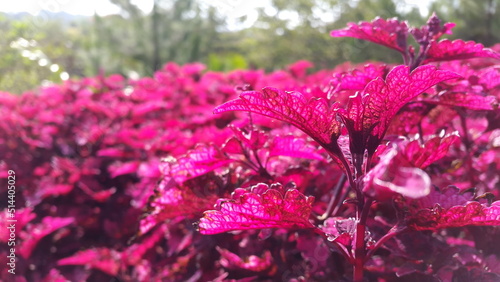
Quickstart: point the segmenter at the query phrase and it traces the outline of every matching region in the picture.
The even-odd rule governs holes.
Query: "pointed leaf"
[[[243,258],[223,248],[217,247],[217,251],[221,254],[220,264],[225,268],[233,270],[248,270],[254,272],[259,272],[268,271],[272,268],[273,264],[273,259],[271,254],[268,250],[264,251],[262,258],[254,255],[247,257]]]
[[[177,183],[182,183],[187,180],[205,174],[218,168],[226,165],[234,161],[222,153],[218,148],[213,145],[198,145],[196,148],[190,151],[184,156],[176,160],[172,158],[164,159],[163,166],[163,170],[164,174],[173,177]]]
[[[302,138],[298,138],[291,135],[286,136],[278,136],[273,139],[270,148],[269,157],[276,156],[286,156],[298,158],[313,159],[322,160],[325,158],[317,152],[318,150],[309,144],[306,139]]]
[[[474,225],[479,226],[483,225],[488,226],[500,226],[500,201],[493,202],[490,206],[476,201],[472,201],[472,195],[465,194],[461,194],[458,188],[451,186],[446,188],[442,191],[436,190],[432,192],[427,196],[413,202],[410,211],[411,212],[407,219],[407,225],[416,230],[435,230],[452,227],[460,227]]]
[[[438,42],[436,41],[432,41],[428,50],[426,54],[426,58],[422,64],[426,64],[430,62],[452,60],[458,60],[474,58],[481,57],[485,57],[492,58],[500,60],[500,54],[495,52],[489,48],[485,48],[482,44],[471,41],[456,40],[452,41],[445,39]]]
[[[90,249],[78,252],[72,256],[65,258],[59,260],[57,264],[61,266],[66,265],[80,265],[99,270],[112,276],[116,276],[117,275],[121,265],[121,257],[120,253],[114,250],[106,248],[99,248],[97,249]]]
[[[427,65],[421,66],[415,69],[410,73],[409,68],[401,65],[396,67],[390,71],[385,80],[379,78],[372,81],[368,84],[364,90],[364,95],[368,95],[368,102],[365,106],[364,119],[364,128],[374,126],[372,135],[382,138],[390,122],[394,116],[405,104],[431,87],[443,81],[454,78],[458,78],[458,75],[448,71],[438,70],[435,66]]]
[[[304,95],[298,92],[286,92],[270,87],[265,87],[262,92],[252,91],[242,93],[239,98],[225,103],[217,107],[213,113],[222,113],[228,111],[248,111],[256,113],[287,122],[295,126],[303,131],[328,150],[332,145],[334,140],[338,138],[340,125],[336,119],[337,104],[329,106],[327,101],[323,99],[312,99],[308,100]]]
[[[428,140],[422,145],[420,145],[419,141],[415,140],[407,144],[404,149],[404,153],[409,162],[414,166],[423,169],[440,159],[444,157],[447,153],[450,146],[459,141],[459,136],[455,133],[442,137],[436,136]]]
[[[334,37],[352,37],[373,42],[396,50],[402,53],[404,53],[406,49],[408,30],[407,22],[397,20],[396,18],[388,19],[377,18],[371,22],[348,23],[346,28],[338,30],[333,30],[330,34]]]
[[[445,80],[458,77],[458,75],[448,71],[437,70],[435,66],[427,65],[418,67],[410,73],[409,67],[401,65],[392,69],[388,74],[385,80],[380,77],[369,82],[362,94],[358,94],[350,98],[347,110],[346,112],[341,113],[351,138],[351,149],[354,154],[363,155],[365,148],[372,154],[384,136],[387,129],[391,121],[398,111],[408,102],[429,88],[438,83]]]
[[[349,72],[337,74],[333,80],[332,78],[332,83],[335,88],[333,92],[337,92],[347,90],[363,90],[369,82],[378,77],[384,77],[387,72],[387,65],[378,65],[371,63],[364,65],[363,69],[355,69]]]
[[[313,228],[314,226],[309,222],[309,218],[311,211],[314,197],[307,197],[302,194],[296,189],[290,189],[286,191],[280,184],[275,184],[270,187],[265,184],[259,184],[252,187],[250,192],[244,189],[237,189],[233,194],[232,199],[221,199],[216,207],[216,210],[206,211],[198,224],[201,234],[213,234],[236,230],[275,228]]]
[[[46,216],[48,217],[44,217],[41,223],[31,225],[27,225],[26,231],[21,232],[20,237],[22,242],[19,251],[21,256],[27,259],[31,256],[31,254],[41,239],[57,230],[66,226],[74,222],[75,218],[70,218],[52,217]]]
[[[436,104],[450,106],[459,107],[474,110],[496,110],[499,106],[499,102],[497,98],[493,96],[481,96],[473,93],[451,92],[445,92],[444,94],[437,97],[437,99],[427,100],[423,100],[426,102],[432,104]]]
[[[155,190],[155,196],[151,197],[148,203],[147,212],[140,221],[140,234],[145,234],[154,227],[170,219],[174,219],[181,216],[185,218],[190,218],[199,217],[205,211],[213,207],[219,197],[208,188],[210,185],[209,181],[203,181],[204,190],[202,190],[197,187],[185,185],[175,186],[175,183],[166,178],[160,182]]]

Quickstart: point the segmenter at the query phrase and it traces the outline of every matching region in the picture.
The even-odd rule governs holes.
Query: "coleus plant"
[[[451,33],[452,23],[442,25],[438,17],[434,14],[424,27],[410,29],[405,22],[394,19],[349,24],[346,29],[332,31],[332,36],[348,36],[370,41],[395,49],[403,55],[404,65],[383,67],[383,72],[361,70],[341,75],[335,92],[354,91],[344,106],[333,99],[317,97],[296,91],[285,91],[270,87],[257,91],[245,91],[237,98],[217,107],[214,112],[219,114],[231,111],[247,111],[286,122],[300,129],[321,146],[344,174],[339,180],[338,189],[353,192],[343,194],[333,191],[329,196],[330,203],[320,216],[314,216],[314,195],[306,196],[294,187],[284,188],[279,182],[269,185],[261,183],[248,188],[238,188],[227,198],[218,200],[214,210],[206,211],[197,226],[203,235],[236,230],[274,228],[307,229],[320,235],[353,266],[352,280],[363,282],[365,266],[387,240],[405,231],[431,230],[436,231],[446,228],[470,226],[500,226],[500,201],[493,202],[488,194],[480,195],[475,201],[472,195],[466,196],[457,188],[452,186],[440,191],[432,187],[432,179],[425,169],[445,156],[462,138],[467,148],[471,146],[465,122],[461,134],[444,130],[436,136],[409,132],[402,136],[387,136],[392,120],[404,114],[406,104],[413,101],[429,106],[440,105],[456,107],[463,122],[465,113],[476,109],[498,111],[498,93],[480,93],[462,88],[464,76],[428,63],[434,62],[481,57],[500,59],[500,55],[473,42],[438,40],[444,34]],[[397,202],[392,211],[400,215],[394,222],[386,222],[391,228],[380,234],[372,234],[369,218],[377,215],[377,207]],[[407,42],[408,35],[412,35],[418,44],[418,53]],[[353,205],[347,212],[339,213],[340,205]],[[486,191],[495,191],[497,184]],[[493,87],[498,88],[498,78]]]
[[[473,42],[439,40],[442,35],[451,33],[452,24],[442,24],[435,15],[422,28],[410,28],[406,22],[393,19],[348,24],[348,28],[331,32],[335,36],[349,36],[381,44],[402,53],[404,65],[373,63],[358,65],[347,64],[309,74],[306,60],[269,74],[259,70],[243,70],[226,73],[203,72],[204,66],[198,63],[181,66],[169,63],[151,77],[129,82],[120,76],[84,78],[19,96],[0,92],[0,178],[6,178],[9,170],[16,170],[16,234],[18,248],[15,278],[19,281],[273,281],[430,280],[496,281],[500,274],[499,222],[500,170],[500,114],[497,107],[500,94],[499,44],[490,49]],[[0,263],[6,264],[8,232],[0,229]],[[12,277],[6,268],[0,268],[0,280],[10,281]],[[6,208],[1,201],[1,221],[7,217]],[[7,196],[6,186],[0,186],[0,195]]]

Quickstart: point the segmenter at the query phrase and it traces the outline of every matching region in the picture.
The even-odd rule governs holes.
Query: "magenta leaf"
[[[214,234],[236,230],[275,228],[313,228],[314,226],[309,220],[309,216],[311,212],[314,197],[307,197],[295,189],[291,189],[285,190],[281,184],[274,184],[270,186],[262,183],[252,187],[250,191],[240,188],[235,190],[232,195],[232,199],[220,199],[215,210],[206,211],[198,224],[199,230],[202,234]]]
[[[438,42],[436,41],[432,41],[428,50],[423,64],[437,61],[456,60],[466,59],[480,57],[485,57],[492,58],[500,60],[500,54],[495,52],[489,48],[485,48],[482,44],[471,41],[456,40],[452,41],[445,39]]]
[[[428,99],[423,101],[432,104],[436,104],[464,108],[474,110],[496,110],[499,106],[499,102],[497,98],[493,96],[481,96],[473,93],[451,92],[446,92],[435,99]]]
[[[407,144],[404,149],[404,153],[409,162],[414,166],[418,168],[423,169],[440,159],[444,157],[447,153],[450,146],[459,141],[459,136],[455,133],[443,137],[439,136],[436,136],[428,140],[421,146],[418,140],[411,141]]]
[[[210,191],[197,191],[192,187],[186,185],[172,186],[174,184],[167,178],[159,183],[155,192],[155,196],[150,198],[147,209],[147,214],[141,219],[139,229],[141,234],[145,234],[154,227],[166,221],[167,220],[174,219],[181,216],[187,218],[199,217],[203,212],[213,207],[219,197]],[[207,181],[205,185],[209,186]]]
[[[406,22],[397,20],[396,18],[388,19],[377,18],[371,22],[348,23],[346,29],[334,30],[330,32],[331,36],[336,37],[351,37],[369,41],[394,49],[402,53],[406,51],[407,42],[406,41],[408,33],[408,27]]]
[[[223,248],[217,247],[217,251],[221,254],[220,264],[225,268],[233,270],[246,270],[254,272],[259,272],[270,271],[273,267],[273,259],[271,254],[269,250],[264,251],[263,256],[261,257],[253,255],[243,258]]]
[[[214,145],[198,145],[196,148],[190,151],[184,156],[176,160],[172,158],[165,159],[163,163],[163,170],[165,175],[170,176],[178,183],[182,183],[187,180],[205,174],[234,161],[235,160],[230,159],[224,154]]]
[[[269,136],[262,131],[258,130],[254,127],[241,129],[233,126],[230,126],[235,135],[235,138],[243,145],[249,149],[253,150],[257,150],[262,148],[266,143],[269,138]],[[232,153],[238,153],[241,149],[233,151],[229,151]]]
[[[125,250],[121,253],[121,258],[124,263],[128,265],[137,265],[141,260],[147,251],[153,248],[161,239],[165,237],[166,226],[162,226],[162,228],[157,228],[156,232],[152,232],[152,234],[147,236],[147,237],[142,239],[140,243],[136,243],[130,246]]]
[[[359,69],[355,69],[349,72],[337,74],[333,80],[332,78],[332,83],[334,87],[334,92],[349,90],[362,91],[368,83],[374,79],[380,77],[384,77],[387,73],[387,65],[378,65],[371,63],[370,64],[366,64],[362,70]]]
[[[387,129],[391,121],[398,111],[408,102],[429,88],[442,81],[458,77],[458,75],[448,71],[439,70],[434,66],[429,65],[421,66],[410,72],[407,66],[400,65],[391,70],[387,75],[386,79],[378,78],[368,83],[363,92],[350,99],[347,112],[341,114],[350,132],[352,145],[350,150],[357,154],[363,154],[366,147],[370,155],[372,154],[384,136]]]
[[[269,157],[278,156],[286,156],[298,158],[313,159],[319,160],[323,160],[325,158],[320,154],[319,154],[317,149],[309,144],[306,139],[302,138],[298,138],[291,135],[285,136],[276,136],[272,141],[271,145],[269,149]]]
[[[213,113],[222,113],[228,111],[248,111],[256,113],[287,122],[295,126],[303,131],[314,139],[327,149],[333,143],[332,140],[336,140],[339,135],[339,130],[340,126],[336,119],[336,113],[339,106],[336,104],[329,106],[327,101],[323,99],[308,99],[302,94],[298,92],[287,92],[266,86],[261,92],[255,91],[250,91],[242,93],[239,98],[225,103],[217,107]]]
[[[108,168],[111,178],[114,178],[119,176],[136,172],[141,162],[137,161],[131,161],[129,162],[116,162],[110,165]]]
[[[50,234],[74,222],[75,219],[71,217],[66,218],[56,217],[52,217],[48,216],[43,218],[42,222],[37,224],[29,224],[26,226],[26,230],[21,232],[20,237],[22,241],[19,251],[21,256],[27,259],[31,256],[31,254],[41,239]]]
[[[474,225],[479,226],[483,225],[490,226],[500,226],[500,201],[494,202],[490,205],[473,200],[473,195],[470,193],[460,193],[459,189],[453,186],[450,186],[440,191],[436,189],[427,196],[412,202],[410,208],[410,213],[407,219],[407,225],[413,229],[418,230],[436,230],[444,228],[469,226]]]
[[[336,141],[340,134],[340,124],[337,120],[338,103],[334,103],[331,107],[326,100],[321,98],[316,98],[308,99],[302,94],[298,92],[287,92],[269,87],[265,87],[262,92],[254,91],[243,92],[238,99],[226,102],[215,109],[214,113],[221,113],[229,111],[249,111],[287,122],[295,126],[307,134],[327,150],[339,165],[345,167],[343,157]]]
[[[122,259],[120,253],[112,249],[104,248],[98,248],[94,249],[90,249],[78,252],[72,256],[61,259],[56,263],[61,266],[68,265],[78,265],[85,266],[90,268],[99,270],[112,276],[116,276],[120,268]]]

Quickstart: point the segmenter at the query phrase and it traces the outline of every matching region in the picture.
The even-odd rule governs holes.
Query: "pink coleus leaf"
[[[140,164],[140,161],[121,162],[117,161],[110,165],[108,168],[111,178],[114,178],[122,175],[134,173],[136,172]]]
[[[235,135],[236,139],[241,142],[241,144],[248,148],[252,150],[257,150],[262,148],[270,137],[262,131],[259,130],[254,127],[248,128],[239,128],[232,126],[230,126]]]
[[[196,148],[190,151],[184,156],[176,160],[172,158],[164,159],[163,162],[163,171],[165,175],[170,176],[178,183],[182,183],[187,180],[205,174],[235,161],[229,158],[214,145],[198,145]]]
[[[450,106],[459,107],[474,110],[496,110],[499,106],[499,102],[497,98],[493,96],[483,96],[472,93],[454,92],[446,92],[433,99],[429,99],[423,100],[430,104],[436,104]]]
[[[262,183],[252,187],[250,191],[241,188],[237,189],[233,192],[232,199],[220,199],[215,210],[206,211],[198,224],[199,230],[202,234],[215,234],[229,231],[253,229],[276,228],[314,228],[314,226],[309,220],[314,197],[307,197],[295,189],[291,189],[285,190],[281,184],[274,184],[270,186]]]
[[[331,82],[334,88],[333,92],[337,92],[347,90],[352,90],[359,91],[363,90],[368,83],[374,79],[378,77],[384,77],[387,73],[387,65],[378,65],[371,63],[364,65],[363,69],[355,69],[349,72],[336,74],[334,78]]]
[[[21,256],[27,259],[31,256],[31,254],[41,239],[57,230],[62,228],[74,222],[75,218],[70,218],[52,217],[48,216],[43,218],[41,223],[31,225],[27,225],[26,230],[21,232],[20,237],[22,241],[19,251]]]
[[[61,259],[56,263],[61,266],[68,265],[78,265],[85,266],[90,268],[99,270],[112,276],[116,276],[117,275],[121,265],[121,257],[120,253],[114,250],[106,248],[98,248],[94,249],[90,249],[78,252],[72,256]]]
[[[351,135],[353,153],[363,154],[366,146],[369,153],[373,153],[376,148],[382,139],[391,121],[396,114],[404,105],[417,96],[436,84],[442,81],[458,77],[459,76],[449,71],[439,70],[434,66],[428,65],[421,66],[410,72],[407,66],[400,65],[392,69],[388,74],[385,80],[381,78],[374,79],[366,86],[362,93],[355,96],[350,99],[347,112],[341,114]]]
[[[407,44],[406,40],[408,33],[408,27],[406,22],[397,20],[396,18],[388,19],[377,18],[371,22],[348,23],[347,28],[331,31],[331,36],[336,37],[351,37],[369,41],[394,49],[404,54]]]
[[[499,59],[500,61],[500,54],[495,52],[489,48],[485,48],[482,44],[471,41],[456,40],[452,41],[445,39],[440,41],[432,41],[428,50],[423,64],[438,61],[454,60],[471,59],[469,58],[484,57]]]
[[[302,94],[298,92],[287,92],[269,87],[265,87],[262,92],[254,91],[243,92],[238,99],[226,102],[215,109],[214,113],[222,113],[228,111],[248,111],[256,113],[287,122],[297,127],[309,135],[321,144],[327,147],[334,140],[340,135],[339,131],[340,125],[336,119],[336,113],[339,106],[336,104],[329,106],[327,101],[323,99],[308,99]]]
[[[225,268],[233,270],[246,270],[254,272],[261,272],[268,271],[272,270],[273,263],[273,259],[271,254],[268,250],[264,251],[263,256],[261,257],[253,255],[243,258],[225,249],[216,246],[218,252],[221,254],[220,264]]]
[[[309,144],[306,139],[290,135],[285,136],[277,136],[273,139],[269,149],[269,157],[278,156],[286,156],[298,158],[312,159],[323,160],[324,158],[320,153],[319,155],[317,148],[315,148]]]
[[[453,186],[449,186],[442,191],[434,190],[427,196],[411,202],[410,208],[410,212],[407,218],[407,225],[413,229],[418,230],[436,230],[444,228],[469,226],[474,225],[479,226],[483,225],[488,226],[500,226],[500,201],[494,202],[490,205],[473,200],[471,193],[460,193],[459,189]]]
[[[185,185],[176,185],[166,177],[158,185],[155,191],[155,195],[150,198],[147,209],[147,213],[140,221],[140,234],[145,234],[154,227],[170,219],[176,218],[180,216],[187,218],[199,217],[205,211],[213,207],[219,197],[209,189],[209,181],[204,181],[205,188],[203,191],[199,191],[193,187]]]
[[[329,105],[327,100],[320,98],[307,99],[304,95],[298,92],[287,92],[269,87],[265,87],[262,92],[254,91],[243,92],[238,99],[226,102],[215,109],[214,113],[221,113],[229,111],[248,111],[256,113],[287,122],[295,126],[310,136],[330,153],[330,154],[340,165],[345,167],[340,159],[342,154],[336,141],[340,134],[340,124],[337,118],[338,104]]]
[[[460,140],[458,135],[455,133],[440,137],[442,136],[436,136],[428,140],[422,145],[419,142],[419,140],[415,140],[410,142],[406,145],[404,149],[404,153],[407,159],[413,166],[423,169],[445,156],[451,146]]]

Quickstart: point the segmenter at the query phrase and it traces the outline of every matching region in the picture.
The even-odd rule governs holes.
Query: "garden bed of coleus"
[[[345,29],[332,31],[332,37],[352,37],[380,44],[402,54],[402,65],[392,65],[381,62],[349,63],[311,73],[311,64],[302,60],[283,70],[267,73],[257,70],[241,70],[225,73],[205,71],[202,64],[177,65],[169,62],[151,78],[129,81],[118,75],[93,77],[48,87],[18,96],[0,92],[0,203],[2,224],[9,219],[7,177],[15,172],[15,235],[16,275],[9,273],[10,229],[0,228],[0,281],[310,281],[498,281],[500,277],[500,149],[500,47],[487,48],[474,42],[441,39],[442,34],[450,34],[454,24],[443,24],[433,15],[426,25],[415,29],[396,19],[381,19],[349,25]]]

